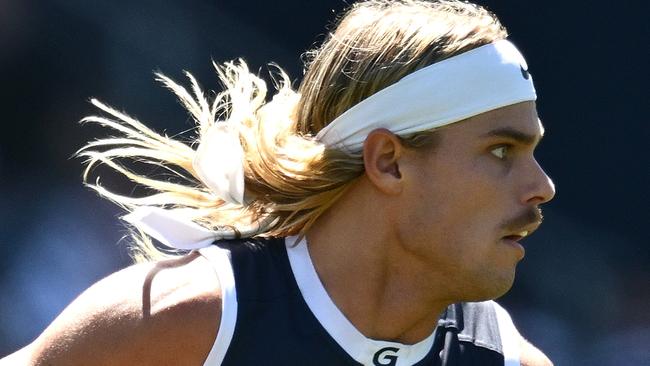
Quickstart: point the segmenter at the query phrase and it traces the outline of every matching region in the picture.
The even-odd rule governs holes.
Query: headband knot
[[[239,136],[239,131],[228,123],[224,122],[218,122],[208,128],[206,134],[202,137],[193,162],[193,167],[201,181],[214,193],[227,202],[236,205],[244,205],[244,153]]]

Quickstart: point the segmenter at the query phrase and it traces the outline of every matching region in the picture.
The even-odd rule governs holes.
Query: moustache
[[[505,231],[511,232],[515,232],[530,225],[536,224],[540,226],[543,220],[542,210],[537,207],[533,207],[523,212],[514,218],[507,221],[503,224]]]

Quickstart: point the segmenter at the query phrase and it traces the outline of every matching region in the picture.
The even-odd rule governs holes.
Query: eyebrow
[[[505,127],[492,130],[481,136],[485,138],[495,137],[508,138],[516,141],[520,143],[528,145],[532,145],[541,140],[543,136],[543,131],[539,138],[535,135],[527,134],[525,133],[510,127]]]

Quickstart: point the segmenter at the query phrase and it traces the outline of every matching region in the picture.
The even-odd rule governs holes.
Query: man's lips
[[[523,259],[525,255],[525,248],[518,242],[526,236],[524,235],[508,235],[503,237],[502,237],[501,241],[505,244],[511,247],[517,251],[517,255],[518,259],[519,260]]]
[[[529,236],[538,229],[541,224],[541,220],[536,222],[533,222],[521,227],[515,228],[508,230],[502,238],[506,238],[512,240],[518,241],[524,238]]]
[[[513,248],[517,251],[517,256],[520,261],[525,255],[525,249],[520,243],[521,240],[531,235],[535,231],[536,231],[541,224],[541,219],[539,216],[538,219],[525,225],[517,227],[517,226],[510,228],[501,239],[503,243]]]
[[[518,242],[520,240],[528,236],[529,234],[529,232],[525,230],[522,231],[516,234],[507,235],[502,238],[504,239]]]
[[[524,238],[524,237],[528,236],[528,232],[527,231],[523,231],[518,234],[516,234],[504,236],[504,238],[516,241],[520,241],[519,240]]]

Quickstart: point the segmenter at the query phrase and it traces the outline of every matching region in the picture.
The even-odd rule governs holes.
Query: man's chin
[[[485,276],[477,280],[479,286],[475,286],[472,291],[467,293],[465,297],[460,301],[467,302],[478,302],[492,300],[496,299],[506,294],[513,286],[515,277],[514,269],[511,273],[498,276]]]

